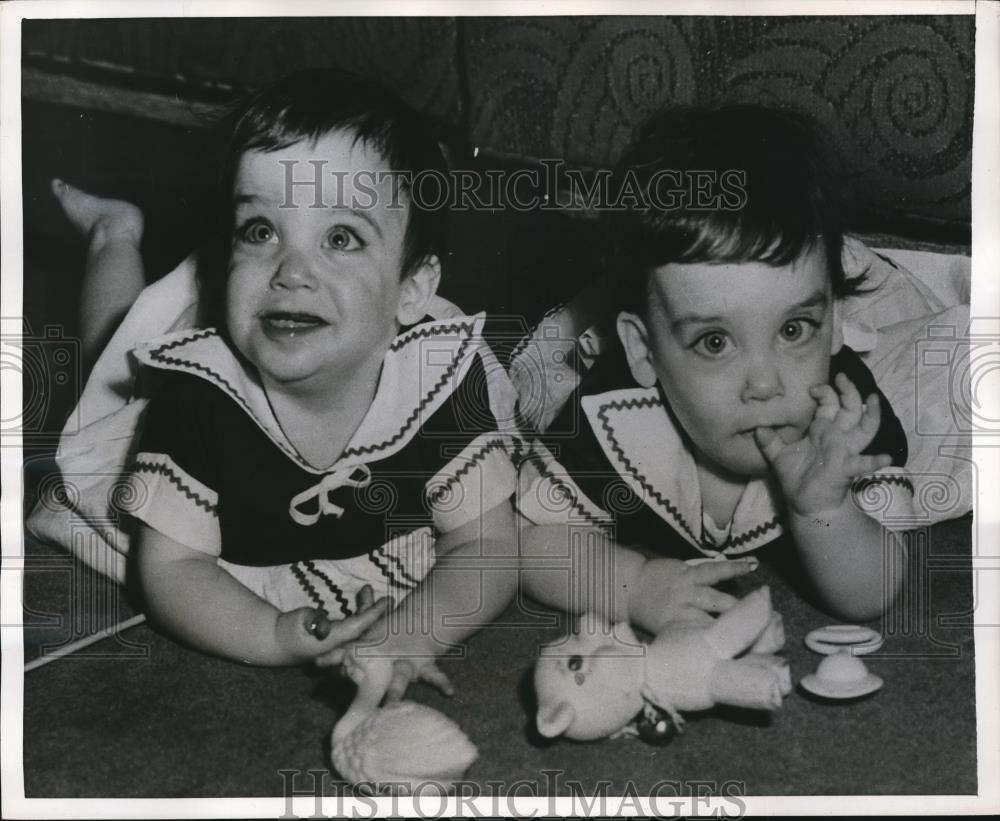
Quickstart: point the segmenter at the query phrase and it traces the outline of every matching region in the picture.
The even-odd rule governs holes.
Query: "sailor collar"
[[[771,541],[783,533],[771,487],[765,478],[749,480],[740,498],[728,528],[717,528],[703,513],[700,487],[694,459],[672,420],[657,389],[637,387],[614,390],[582,397],[581,404],[595,437],[608,461],[621,478],[640,499],[696,549],[710,555],[744,553]]]
[[[160,370],[186,373],[205,380],[219,389],[243,409],[276,446],[305,471],[319,475],[386,458],[399,451],[415,437],[421,426],[449,397],[461,382],[484,342],[482,336],[485,314],[424,322],[409,328],[394,339],[385,356],[374,399],[348,446],[334,464],[325,468],[317,468],[306,462],[288,440],[274,415],[257,374],[241,362],[215,328],[177,331],[138,345],[132,352],[140,364]],[[422,343],[433,339],[432,351]]]

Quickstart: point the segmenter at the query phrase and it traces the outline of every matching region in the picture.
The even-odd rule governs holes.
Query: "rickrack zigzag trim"
[[[164,352],[189,343],[219,335],[215,329],[207,329],[165,344],[155,349],[150,350],[150,357],[156,361],[166,365],[178,365],[196,370],[212,378],[216,384],[223,388],[246,411],[262,430],[267,430],[266,426],[260,420],[242,394],[238,392],[234,386],[213,369],[200,363],[189,360],[171,356],[165,356]],[[301,465],[311,468],[295,451],[290,449],[277,439],[269,437],[288,455]]]
[[[169,466],[142,460],[134,463],[133,469],[135,473],[145,473],[162,475],[172,484],[176,486],[186,497],[207,512],[217,517],[218,513],[217,506],[201,496],[183,482]]]
[[[440,379],[404,422],[398,432],[378,445],[366,445],[345,450],[338,461],[353,456],[368,455],[387,449],[400,440],[419,418],[424,409],[441,391],[456,371],[473,339],[471,335],[474,330],[473,323],[453,323],[446,326],[436,325],[426,328],[417,329],[395,340],[390,346],[390,351],[396,351],[415,339],[428,338],[437,333],[446,332],[464,332],[468,335],[463,339],[453,360]],[[218,335],[216,329],[207,329],[170,342],[150,351],[150,358],[167,365],[179,365],[199,371],[210,377],[244,408],[251,417],[264,431],[268,430],[254,412],[244,397],[216,371],[200,363],[171,356],[164,356],[164,352],[185,344]],[[271,437],[278,446],[297,463],[314,472],[313,468],[297,453]]]
[[[451,332],[462,332],[471,335],[475,327],[473,323],[454,323],[447,325],[434,324],[429,327],[415,329],[396,339],[390,345],[389,350],[395,352],[417,339],[430,337],[437,334]],[[467,337],[463,342],[463,346],[469,341]]]
[[[719,550],[724,550],[740,546],[761,536],[779,526],[779,519],[776,517],[769,521],[753,528],[737,537],[728,539]]]
[[[399,558],[385,553],[381,546],[369,552],[369,559],[392,585],[403,590],[410,590],[418,584],[417,580],[408,574]],[[389,567],[390,560],[396,565],[399,573],[406,581],[400,581]]]
[[[535,334],[545,320],[556,314],[568,304],[568,301],[564,301],[555,305],[546,311],[535,325],[514,345],[508,358],[512,362],[528,347],[535,338]]]
[[[419,418],[424,409],[441,391],[453,375],[462,361],[466,350],[472,341],[472,337],[468,337],[462,342],[454,359],[432,389],[423,397],[418,405],[404,422],[398,432],[383,442],[376,445],[367,445],[345,450],[340,460],[353,456],[372,454],[390,447],[400,440]]]
[[[662,407],[662,401],[658,398],[644,397],[637,399],[617,400],[600,406],[597,415],[614,452],[630,475],[639,483],[643,490],[664,507],[674,520],[689,536],[695,544],[701,544],[701,540],[696,535],[677,509],[669,500],[665,498],[641,476],[627,456],[617,440],[609,423],[607,415],[607,410],[628,410],[652,407]]]
[[[453,474],[449,476],[428,495],[428,501],[432,504],[438,502],[445,493],[471,471],[474,466],[485,459],[486,455],[493,450],[505,448],[505,442],[501,439],[491,439],[478,450],[469,456],[467,461]]]
[[[898,485],[906,489],[912,494],[914,493],[914,487],[912,481],[906,476],[891,474],[880,474],[872,476],[862,476],[855,480],[852,486],[852,492],[860,492],[869,486],[881,484],[893,484]]]
[[[311,560],[306,560],[302,563],[309,571],[322,580],[333,595],[339,606],[342,613],[346,616],[351,616],[353,612],[351,608],[350,603],[339,586],[337,586],[327,574],[317,568]]]
[[[550,471],[542,458],[536,454],[529,454],[523,461],[533,464],[542,476],[555,484],[567,494],[572,508],[589,523],[597,527],[607,530],[611,524],[610,517],[603,521],[583,507],[577,495],[570,485],[557,477]]]
[[[509,455],[512,462],[515,468],[518,468],[525,459],[527,455],[526,447],[522,439],[518,438],[514,438],[513,441],[512,451]]]
[[[321,614],[325,616],[329,617],[329,613],[325,606],[323,601],[313,584],[308,580],[298,564],[292,564],[290,569],[295,578],[311,600],[315,603]]]

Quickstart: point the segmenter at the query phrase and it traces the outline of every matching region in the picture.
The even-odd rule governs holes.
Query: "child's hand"
[[[389,638],[387,633],[389,621],[384,607],[379,616],[363,634],[317,657],[314,662],[320,667],[328,667],[343,664],[346,672],[351,678],[355,678],[352,672],[372,663],[392,663],[392,671],[384,696],[386,701],[392,702],[401,700],[411,682],[418,680],[430,684],[447,696],[454,695],[454,688],[449,679],[438,667],[433,656],[402,655],[406,649],[412,649],[403,637]],[[358,616],[375,605],[370,587],[366,586],[358,595]],[[359,660],[355,651],[362,646],[368,648],[365,656]]]
[[[402,699],[409,685],[414,681],[422,681],[434,687],[443,694],[450,697],[455,694],[455,689],[449,679],[440,669],[433,658],[399,658],[394,660],[393,667],[393,675],[386,693],[386,702],[396,702]]]
[[[318,664],[320,659],[339,655],[338,662],[343,655],[343,648],[363,635],[385,615],[389,602],[387,597],[374,602],[371,586],[366,585],[358,594],[358,611],[353,615],[337,621],[330,620],[320,609],[306,607],[280,614],[276,622],[276,639],[280,645],[305,660],[315,660]]]
[[[431,685],[447,696],[453,696],[456,690],[449,679],[440,669],[433,658],[421,657],[413,657],[393,658],[387,647],[384,653],[379,648],[385,645],[373,644],[370,640],[375,637],[369,633],[368,640],[362,638],[331,652],[316,660],[317,666],[328,667],[343,663],[344,670],[349,677],[357,681],[357,677],[353,671],[376,665],[390,664],[392,668],[384,694],[384,701],[389,702],[397,702],[402,699],[411,683],[419,680]],[[361,647],[369,648],[366,654],[359,659],[356,650]],[[376,634],[385,635],[377,630]]]
[[[799,515],[806,516],[837,509],[845,502],[852,480],[857,476],[875,471],[892,463],[892,458],[888,454],[862,455],[862,451],[870,444],[880,425],[881,413],[878,395],[874,393],[868,397],[864,406],[855,385],[841,372],[835,376],[836,392],[828,384],[810,388],[811,394],[819,403],[806,436],[796,441],[786,442],[770,429],[757,428],[755,438],[758,446],[774,471],[791,510]]]
[[[630,595],[629,604],[630,621],[655,633],[666,623],[674,621],[704,621],[711,618],[710,614],[717,614],[729,610],[738,600],[733,596],[715,589],[713,585],[754,571],[759,563],[755,557],[745,559],[710,561],[693,564],[670,558],[651,559],[645,565],[639,578],[639,588]]]

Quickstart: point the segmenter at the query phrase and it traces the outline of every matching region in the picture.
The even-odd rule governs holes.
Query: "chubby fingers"
[[[326,646],[321,648],[313,660],[314,664],[319,667],[330,667],[339,665],[347,661],[347,656],[385,614],[390,601],[386,596],[372,603],[366,610],[359,611],[354,615],[338,622],[332,622],[323,615],[321,628],[324,632],[322,636],[310,630]]]
[[[759,562],[756,558],[750,557],[745,559],[714,561],[700,563],[690,568],[691,578],[695,583],[705,585],[713,585],[723,581],[747,574],[757,569]]]
[[[867,397],[860,422],[861,431],[866,435],[867,439],[866,446],[876,434],[881,424],[881,407],[879,397],[877,393],[873,393]]]
[[[863,412],[863,404],[859,393],[853,382],[844,373],[837,373],[834,380],[835,385],[839,393],[839,399],[842,412],[839,416],[839,425],[842,430],[847,431],[857,426]]]
[[[786,443],[777,432],[770,428],[764,427],[759,427],[754,429],[754,435],[755,441],[768,463],[773,464],[785,449],[794,443]]]
[[[840,402],[836,392],[830,385],[826,384],[810,387],[809,392],[813,399],[819,403],[814,417],[832,422],[836,417],[840,409]]]
[[[876,436],[881,423],[881,404],[877,393],[872,393],[867,398],[853,427],[845,427],[841,425],[842,429],[849,435],[849,447],[858,455],[867,448]]]
[[[445,673],[440,669],[436,663],[427,663],[421,669],[419,673],[419,678],[437,689],[443,694],[449,697],[453,696],[455,692],[455,688]]]
[[[330,649],[346,643],[358,640],[381,618],[385,615],[389,605],[389,597],[384,597],[376,601],[367,609],[338,621],[333,622],[325,642],[330,645]]]
[[[882,468],[892,465],[892,457],[887,454],[876,454],[874,455],[860,455],[852,457],[845,461],[844,467],[847,474],[851,476],[859,476],[875,472]]]
[[[374,592],[371,584],[365,584],[359,591],[356,598],[356,609],[358,613],[364,612],[375,604]]]
[[[341,665],[344,662],[348,652],[353,648],[354,644],[347,644],[326,652],[322,653],[314,658],[313,663],[318,667],[332,667]]]
[[[446,696],[450,697],[454,695],[455,689],[449,678],[439,668],[436,663],[429,661],[419,666],[414,662],[407,659],[396,659],[393,663],[393,674],[387,690],[385,699],[387,703],[397,702],[402,699],[410,683],[417,679],[429,684]]]
[[[773,462],[784,448],[784,444],[773,430],[766,428],[757,427],[754,431],[754,438],[758,447],[769,462]]]
[[[722,613],[727,611],[739,601],[733,596],[722,592],[708,586],[697,586],[688,598],[689,604],[703,611],[710,613]]]
[[[393,671],[391,680],[387,689],[385,699],[387,703],[391,703],[401,701],[409,685],[415,676],[416,669],[414,665],[411,661],[404,659],[396,659],[393,664]]]

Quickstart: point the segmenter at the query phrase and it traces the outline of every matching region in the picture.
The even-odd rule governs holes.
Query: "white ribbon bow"
[[[354,466],[341,468],[325,475],[317,484],[293,497],[290,503],[289,514],[296,523],[306,526],[314,525],[323,515],[331,515],[338,519],[344,512],[344,508],[332,502],[331,495],[337,489],[347,486],[361,488],[369,485],[372,477],[371,472],[367,465],[362,464]],[[310,503],[315,499],[319,500],[316,512],[308,513],[298,509],[304,505]],[[354,477],[360,471],[360,478]]]

